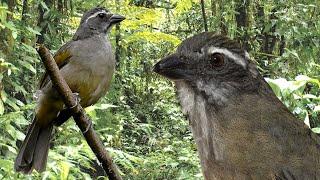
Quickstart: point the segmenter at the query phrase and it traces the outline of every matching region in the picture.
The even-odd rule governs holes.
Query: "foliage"
[[[300,119],[304,119],[304,122],[310,127],[319,127],[318,112],[319,112],[320,98],[319,93],[320,83],[319,79],[310,78],[310,77],[302,75],[298,75],[293,81],[288,81],[284,78],[274,79],[267,79],[267,81],[272,88],[275,93],[282,102],[295,114],[297,114]],[[311,128],[316,132],[317,128]]]
[[[120,60],[111,88],[106,96],[96,105],[87,108],[88,113],[94,121],[94,127],[107,147],[115,162],[120,168],[124,179],[201,179],[200,164],[197,156],[196,149],[187,120],[182,114],[175,97],[173,84],[151,73],[153,63],[173,50],[185,38],[204,30],[200,4],[194,0],[173,1],[127,0],[116,0],[111,2],[103,0],[102,4],[112,11],[126,16],[126,20],[120,25],[120,32],[113,30],[110,36],[114,47],[119,50]],[[8,4],[1,1],[0,6],[0,147],[0,179],[84,179],[101,178],[104,174],[75,124],[71,121],[56,129],[53,140],[46,172],[40,174],[35,172],[30,175],[17,174],[13,170],[13,162],[19,146],[25,135],[27,125],[32,121],[35,102],[32,97],[37,89],[37,83],[44,70],[34,47],[38,36],[44,34],[45,43],[54,52],[64,43],[70,39],[76,28],[83,12],[101,3],[101,1],[67,1],[62,10],[56,7],[60,0],[29,1],[27,13],[22,13],[24,1],[17,0],[14,9],[7,0]],[[235,39],[239,36],[248,36],[249,52],[257,64],[276,94],[292,112],[302,119],[316,132],[320,133],[320,72],[319,56],[320,22],[319,2],[307,1],[302,2],[293,0],[276,2],[261,0],[248,5],[248,27],[238,28],[236,20],[236,1],[206,1],[205,8],[207,13],[209,30],[224,33],[223,27],[227,27],[227,34]],[[268,52],[264,50],[265,45],[264,36],[276,40],[274,48]],[[45,9],[44,20],[39,24],[39,6]],[[264,16],[258,16],[259,4],[263,7]],[[281,38],[285,39],[285,49],[281,48]],[[120,43],[115,42],[115,35],[120,35]]]

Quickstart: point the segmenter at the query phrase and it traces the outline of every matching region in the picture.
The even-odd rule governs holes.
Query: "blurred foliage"
[[[186,119],[182,114],[175,97],[173,84],[151,73],[152,65],[160,58],[173,51],[183,39],[203,31],[203,23],[200,4],[195,0],[152,1],[148,0],[82,1],[78,0],[70,1],[53,0],[37,1],[8,0],[0,2],[0,179],[102,179],[103,171],[72,120],[61,127],[57,128],[53,138],[46,172],[40,174],[34,172],[28,176],[13,172],[13,162],[19,146],[24,138],[27,125],[32,121],[35,104],[32,96],[37,91],[37,83],[44,70],[35,49],[36,37],[43,34],[46,44],[54,53],[60,46],[71,38],[77,27],[84,11],[98,5],[104,6],[112,11],[126,16],[126,20],[120,25],[120,32],[112,31],[110,37],[114,47],[119,48],[120,62],[108,95],[96,105],[86,108],[94,122],[94,126],[120,169],[124,179],[202,179],[196,148]],[[236,18],[236,1],[219,1],[206,1],[205,8],[210,31],[224,32],[223,26],[230,37],[248,36],[249,53],[257,64],[276,94],[293,113],[306,123],[316,132],[320,133],[320,86],[319,82],[320,76],[320,41],[319,1],[298,1],[294,0],[277,2],[262,0],[250,3],[247,8],[249,26],[242,28],[237,27]],[[263,51],[266,44],[264,37],[276,39],[274,47],[270,52]],[[45,9],[43,20],[39,23],[39,7]],[[115,40],[115,35],[120,35],[119,44]],[[257,15],[262,6],[263,14]],[[63,1],[63,9],[57,6]],[[28,1],[26,10],[24,5]],[[285,46],[280,46],[283,41]]]

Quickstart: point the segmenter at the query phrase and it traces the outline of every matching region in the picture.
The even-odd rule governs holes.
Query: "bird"
[[[310,128],[292,114],[284,104],[279,100],[258,70],[257,66],[251,59],[247,51],[242,48],[241,44],[227,37],[214,32],[204,32],[185,39],[178,47],[175,52],[163,58],[153,66],[153,71],[173,82],[175,87],[177,98],[181,106],[182,112],[187,116],[197,148],[204,178],[208,180],[217,179],[243,179],[310,180],[320,179],[320,137],[312,132]]]
[[[105,95],[110,85],[115,69],[115,59],[110,42],[108,39],[108,34],[114,25],[123,21],[126,17],[112,13],[104,7],[96,7],[84,13],[81,19],[80,24],[71,40],[65,44],[55,53],[54,58],[60,70],[61,74],[78,100],[82,107],[87,107],[96,103],[101,97]],[[27,131],[26,136],[22,144],[15,160],[14,167],[17,172],[30,173],[34,170],[42,172],[46,169],[46,165],[50,143],[50,139],[54,125],[58,124],[60,125],[72,116],[70,109],[65,108],[63,101],[54,87],[47,73],[45,73],[39,84],[40,84],[37,94],[37,104],[35,110],[35,115],[33,120]]]

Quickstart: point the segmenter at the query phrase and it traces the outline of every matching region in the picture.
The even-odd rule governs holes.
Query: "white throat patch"
[[[245,60],[240,56],[234,53],[233,53],[227,49],[223,48],[211,47],[208,49],[208,53],[212,54],[216,53],[220,53],[225,55],[230,59],[231,59],[236,63],[240,65],[245,68],[247,67],[247,64]]]
[[[93,14],[86,19],[85,23],[87,23],[89,19],[96,17],[98,14],[103,13],[107,14],[108,13],[104,10],[100,10],[102,11],[99,11]]]
[[[200,159],[204,160],[205,159],[210,159],[214,154],[214,158],[219,161],[224,159],[224,143],[220,134],[218,121],[214,118],[217,118],[210,113],[208,115],[206,112],[206,107],[207,105],[205,100],[200,96],[195,94],[192,89],[186,83],[182,82],[178,82],[176,85],[178,93],[179,100],[182,108],[183,113],[189,115],[190,124],[192,128],[193,135],[198,146],[201,157]]]

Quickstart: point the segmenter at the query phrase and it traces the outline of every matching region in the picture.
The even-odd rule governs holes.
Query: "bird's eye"
[[[101,18],[103,18],[107,15],[104,13],[100,13],[97,15]]]
[[[225,62],[224,60],[224,56],[222,54],[218,53],[215,53],[211,55],[210,58],[210,64],[212,68],[217,67],[221,67],[223,66]]]

